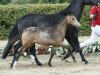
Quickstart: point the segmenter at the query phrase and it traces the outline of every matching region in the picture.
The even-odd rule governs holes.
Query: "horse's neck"
[[[70,12],[73,12],[75,17],[76,17],[77,20],[79,20],[83,11],[84,5],[83,0],[73,0],[70,5],[66,8],[64,8],[66,9],[60,12],[59,13],[63,15],[67,15],[69,11]]]
[[[58,30],[65,36],[66,31],[67,29],[67,25],[68,25],[65,18],[64,20],[63,20],[63,21],[58,24],[56,28],[58,29],[56,30]]]

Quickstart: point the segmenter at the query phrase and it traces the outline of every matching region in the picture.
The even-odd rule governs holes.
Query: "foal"
[[[59,23],[56,23],[58,24],[54,26],[56,27],[40,27],[42,28],[36,27],[30,27],[24,30],[21,37],[22,47],[19,52],[18,55],[17,55],[15,60],[11,65],[13,68],[13,64],[15,66],[14,62],[15,64],[16,60],[17,60],[17,62],[22,52],[26,51],[24,50],[30,50],[27,48],[29,48],[33,45],[35,45],[35,43],[46,46],[51,46],[49,45],[58,46],[63,46],[64,44],[63,43],[65,36],[65,35],[68,25],[72,25],[76,27],[80,27],[80,24],[73,15],[70,14],[70,15],[65,16],[64,18],[59,21]],[[50,67],[51,65],[51,60],[54,54],[52,55],[51,56],[49,62],[48,63]]]

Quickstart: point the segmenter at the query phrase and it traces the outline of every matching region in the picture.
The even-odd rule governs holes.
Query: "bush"
[[[16,22],[16,20],[17,20],[21,17],[29,13],[30,13],[45,14],[43,13],[47,14],[50,14],[55,13],[61,10],[62,10],[68,6],[68,4],[42,4],[44,5],[40,4],[28,4],[26,5],[0,5],[0,39],[7,39],[7,37],[9,34],[9,33]],[[90,29],[89,24],[90,26],[90,21],[88,12],[84,12],[86,13],[83,13],[83,16],[81,20],[82,27],[81,28],[80,35],[86,35],[90,33]],[[90,9],[88,8],[85,10],[87,11]]]
[[[11,0],[0,0],[0,4],[4,4],[3,5],[7,4],[11,2]]]
[[[11,3],[14,4],[29,4],[34,3],[38,3],[38,0],[11,0]]]
[[[89,14],[90,6],[85,6],[85,8],[84,6],[85,10],[83,10],[83,12],[82,16],[80,20],[81,25],[82,25],[80,30],[79,35],[90,35],[91,31],[91,19],[89,18]]]
[[[59,3],[63,3],[68,2],[69,3],[73,0],[11,0],[11,4],[28,4],[37,3],[41,4],[42,3],[56,3],[54,4]]]

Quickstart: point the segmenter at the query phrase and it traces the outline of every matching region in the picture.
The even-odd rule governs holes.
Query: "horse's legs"
[[[48,64],[51,68],[52,67],[51,62],[52,59],[55,53],[55,49],[53,48],[52,47],[51,53],[50,60],[49,58]]]
[[[72,52],[71,56],[73,60],[73,62],[76,62],[75,57]]]
[[[85,58],[79,45],[77,44],[75,44],[76,39],[75,41],[73,40],[72,40],[69,42],[73,49],[72,48],[72,53],[71,51],[68,55],[67,54],[65,58],[69,57],[71,53],[72,54],[74,51],[78,51],[81,57],[82,61],[84,61],[86,65],[88,62]]]
[[[69,56],[71,55],[72,58],[74,62],[76,62],[75,57],[73,54],[71,48],[70,50],[69,48],[67,53],[70,53]],[[64,53],[66,53],[64,46],[63,49]],[[63,60],[67,59],[65,58],[61,59]]]
[[[68,49],[68,51],[64,57],[63,57],[62,61],[69,57],[71,55],[73,55],[71,54],[75,51],[73,49],[73,51],[70,49]],[[74,58],[72,56],[72,58],[74,62]],[[76,60],[75,59],[75,61],[76,61]]]
[[[73,54],[71,49],[68,49],[68,53],[70,53],[74,63],[75,61],[76,63],[75,56]]]
[[[78,36],[74,28],[73,31],[69,31],[72,30],[72,29],[69,28],[67,34],[65,37],[73,49],[72,52],[68,54],[64,57],[64,60],[65,58],[69,57],[70,54],[74,52],[74,50],[77,52],[78,51],[80,54],[82,61],[84,61],[86,65],[89,62],[85,58],[79,45]],[[70,30],[69,29],[70,29]]]
[[[10,67],[12,68],[14,66],[15,67],[18,60],[20,56],[20,53],[22,52],[18,52],[18,49],[22,46],[22,42],[20,41],[15,45],[14,45],[13,49],[14,47],[14,56]]]
[[[39,61],[36,55],[36,51],[35,46],[34,44],[30,49],[30,56],[32,59],[33,62],[35,57],[35,61],[38,66],[41,66],[42,65]]]

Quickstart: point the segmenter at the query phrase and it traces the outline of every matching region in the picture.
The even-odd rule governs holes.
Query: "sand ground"
[[[11,56],[4,60],[2,59],[0,59],[0,75],[99,75],[100,73],[100,53],[94,53],[88,56],[86,56],[86,58],[89,62],[89,64],[85,65],[84,62],[82,62],[80,58],[78,52],[76,55],[75,53],[76,61],[77,61],[75,64],[71,58],[66,59],[68,60],[68,63],[65,59],[65,61],[61,61],[61,57],[58,57],[55,55],[52,61],[52,67],[49,67],[47,63],[50,56],[51,55],[37,55],[40,61],[43,65],[41,66],[37,66],[36,63],[32,63],[30,58],[28,57],[21,57],[18,63],[17,64],[15,70],[14,68],[10,68],[10,65],[12,58]]]
[[[82,62],[78,53],[76,54],[75,55],[77,63],[74,63],[71,57],[67,59],[68,61],[69,62],[65,61],[61,61],[61,57],[58,57],[55,55],[52,61],[52,67],[49,67],[47,63],[50,56],[49,54],[47,55],[37,55],[40,61],[43,65],[41,66],[37,66],[36,63],[32,63],[30,58],[28,57],[21,57],[18,62],[18,64],[17,64],[15,69],[11,68],[10,69],[10,64],[12,60],[12,56],[10,56],[6,59],[5,60],[1,59],[1,56],[0,59],[0,75],[100,75],[100,53],[92,53],[91,55],[87,56],[85,56],[86,58],[89,62],[89,64],[85,65],[84,62]],[[0,47],[4,47],[7,42],[8,41],[2,40],[0,42]],[[82,37],[78,39],[82,41],[83,41],[87,39],[88,38],[90,37]]]

